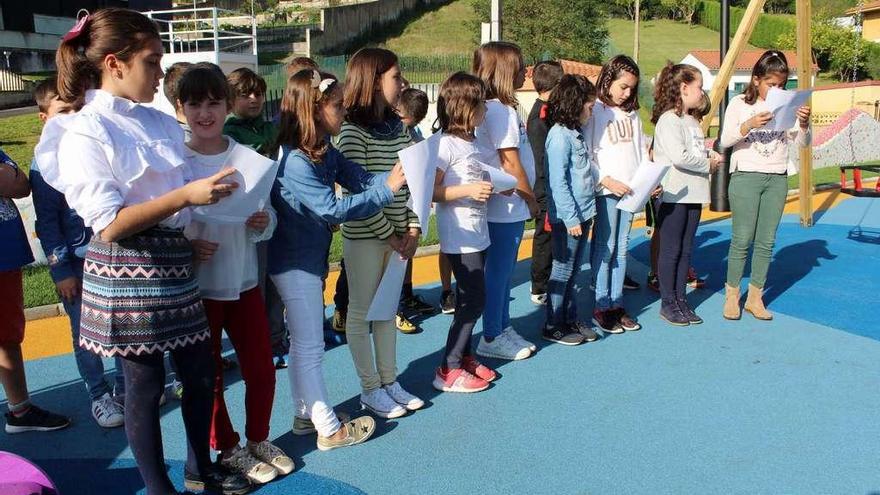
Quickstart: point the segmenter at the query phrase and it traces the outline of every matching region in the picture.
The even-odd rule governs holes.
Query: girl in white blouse
[[[65,102],[85,101],[81,113],[49,121],[37,150],[38,155],[44,145],[58,142],[57,160],[47,160],[43,171],[46,181],[61,192],[94,232],[85,260],[80,346],[104,356],[121,356],[126,383],[125,408],[126,434],[148,495],[177,493],[166,472],[159,419],[159,399],[164,390],[163,351],[170,351],[186,391],[181,408],[189,446],[185,474],[186,487],[191,490],[209,489],[229,493],[245,493],[250,483],[242,476],[232,475],[211,463],[209,445],[213,368],[208,327],[192,265],[192,247],[182,233],[190,218],[188,206],[211,204],[231,194],[236,185],[222,180],[235,171],[230,169],[184,185],[189,172],[184,155],[183,132],[174,118],[141,104],[151,102],[163,75],[160,65],[163,49],[156,25],[144,15],[127,9],[107,8],[81,18],[64,38],[57,52],[58,93]]]

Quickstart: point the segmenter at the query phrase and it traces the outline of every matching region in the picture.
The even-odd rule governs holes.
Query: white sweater
[[[594,165],[594,176],[597,194],[601,196],[612,194],[611,191],[599,185],[600,181],[609,176],[617,180],[628,184],[633,177],[641,161],[646,149],[641,120],[637,111],[626,112],[617,107],[611,107],[600,101],[596,101],[591,117],[583,130],[585,143],[591,151]]]
[[[804,130],[798,125],[793,129],[786,131],[774,131],[763,128],[753,129],[744,137],[740,130],[742,124],[755,115],[767,111],[766,102],[759,99],[751,106],[745,102],[743,95],[738,95],[730,103],[724,116],[723,130],[720,140],[721,148],[732,148],[730,171],[755,172],[778,174],[797,173],[797,167],[789,168],[789,146],[793,142],[802,147],[808,147],[811,142],[811,129]]]

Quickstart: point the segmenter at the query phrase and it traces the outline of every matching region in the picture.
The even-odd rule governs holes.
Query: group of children
[[[424,401],[405,390],[397,378],[397,332],[402,320],[368,321],[367,312],[391,257],[411,260],[424,227],[408,205],[410,197],[397,153],[422,138],[416,127],[427,109],[427,97],[407,85],[394,52],[365,47],[350,58],[343,83],[306,58],[293,61],[275,124],[262,119],[266,83],[249,69],[238,69],[227,76],[214,64],[175,65],[165,74],[161,68],[162,45],[154,23],[135,11],[109,8],[84,16],[64,38],[57,54],[58,78],[35,93],[45,127],[30,171],[38,233],[71,323],[77,365],[88,390],[94,418],[104,428],[123,425],[148,494],[177,493],[165,470],[158,410],[164,397],[166,351],[182,386],[181,407],[189,447],[184,477],[187,489],[241,493],[294,470],[294,461],[268,440],[277,368],[287,367],[294,407],[293,434],[317,434],[317,449],[326,450],[362,443],[375,432],[375,420],[334,411],[323,377],[323,297],[332,234],[341,227],[346,265],[333,325],[344,330],[361,389],[360,404],[378,417],[397,418],[423,407]],[[518,115],[516,93],[526,78],[522,52],[512,43],[491,42],[475,51],[472,73],[455,72],[440,86],[434,132],[441,132],[433,193],[440,242],[444,313],[455,313],[432,386],[446,392],[482,392],[498,375],[474,355],[509,360],[528,359],[538,348],[514,329],[510,315],[512,279],[526,220],[537,219],[541,237],[533,266],[532,300],[547,307],[542,339],[570,346],[600,338],[593,326],[578,315],[576,279],[589,254],[595,298],[592,321],[603,333],[614,334],[641,328],[622,303],[632,214],[617,208],[635,172],[649,160],[671,167],[655,193],[661,317],[676,326],[701,323],[684,295],[701,207],[708,201],[709,178],[724,158],[707,148],[699,121],[708,111],[699,70],[686,64],[668,64],[655,79],[654,139],[644,136],[638,112],[639,67],[627,56],[616,56],[603,67],[595,85],[580,75],[565,75],[557,62],[540,62],[532,73],[540,94],[528,130]],[[725,117],[721,145],[733,148],[731,191],[734,224],[723,317],[740,318],[739,289],[747,249],[755,243],[746,309],[759,319],[770,319],[760,297],[784,198],[788,145],[809,145],[809,107],[800,109],[798,129],[778,134],[762,128],[772,116],[762,106],[769,88],[784,86],[789,69],[780,51],[762,55],[744,96],[735,98]],[[9,403],[7,432],[64,428],[70,421],[29,404],[19,352],[24,323],[15,320],[0,340],[1,357],[20,378],[17,388],[3,375]],[[231,156],[253,156],[250,173],[276,175],[265,205],[238,221],[212,215],[210,206],[227,199],[238,187],[228,163]],[[245,444],[232,425],[224,399],[222,331],[235,349],[245,384]],[[17,213],[9,198],[28,194],[15,163],[0,153],[3,212]],[[21,266],[30,261],[29,251],[15,245],[16,260],[3,260],[4,290],[18,288],[3,304],[21,301]],[[176,106],[177,120],[149,106],[164,75],[166,96]],[[434,309],[412,293],[411,278],[402,288],[401,308],[426,313]],[[492,182],[493,168],[513,177],[516,186],[500,191]],[[101,356],[116,358],[116,384],[106,381]],[[472,331],[482,317],[483,334],[474,349]]]

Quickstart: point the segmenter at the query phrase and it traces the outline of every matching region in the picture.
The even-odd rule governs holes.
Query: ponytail
[[[654,89],[654,105],[652,111],[652,115],[651,122],[656,124],[663,113],[671,109],[675,111],[678,116],[682,116],[683,106],[680,88],[682,84],[690,84],[701,74],[698,68],[688,64],[674,64],[668,61],[657,77],[656,83]]]
[[[59,98],[68,103],[76,103],[84,97],[86,90],[100,87],[103,61],[107,55],[112,54],[125,63],[149,42],[160,38],[158,28],[154,22],[142,14],[133,10],[118,8],[106,8],[80,18],[75,26],[64,36],[56,53],[57,77],[57,86]]]

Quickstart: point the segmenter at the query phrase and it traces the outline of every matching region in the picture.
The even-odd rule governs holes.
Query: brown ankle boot
[[[773,315],[765,308],[762,298],[762,289],[754,286],[750,284],[749,286],[747,298],[744,309],[753,315],[756,319],[763,320],[773,320]]]
[[[729,285],[725,285],[725,300],[723,310],[723,318],[731,320],[739,320],[741,316],[741,311],[739,306],[740,290],[738,287],[733,287]]]

